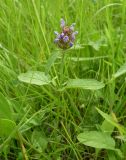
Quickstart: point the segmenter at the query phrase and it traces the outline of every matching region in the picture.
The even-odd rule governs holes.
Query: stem
[[[64,75],[63,70],[64,72],[64,66],[65,54],[63,50],[62,55],[62,59],[60,65],[59,77],[61,78],[59,78],[60,82],[60,86],[61,86],[64,78],[63,75]]]
[[[24,160],[29,160],[27,154],[26,150],[23,143],[22,136],[18,131],[18,136],[21,147],[23,156],[24,158]]]
[[[74,142],[72,140],[69,134],[67,131],[66,127],[64,125],[62,121],[60,122],[66,134],[67,137],[66,139],[71,146],[75,154],[76,158],[77,158],[77,160],[81,160],[81,157],[78,151],[76,150]],[[68,138],[68,139],[67,139]]]

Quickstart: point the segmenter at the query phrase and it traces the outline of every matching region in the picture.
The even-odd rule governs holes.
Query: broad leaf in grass
[[[70,79],[70,81],[69,79],[65,88],[79,88],[93,90],[97,90],[103,88],[105,86],[104,83],[98,81],[94,79]]]
[[[116,121],[112,116],[105,113],[100,110],[101,109],[96,108],[99,114],[101,114],[102,117],[105,118],[106,122],[107,121],[114,126],[118,128],[118,130],[122,133],[126,133],[126,132],[125,128],[116,122]]]
[[[26,83],[38,85],[45,85],[50,83],[51,82],[50,77],[49,75],[45,75],[45,73],[44,72],[36,71],[29,71],[25,73],[21,73],[18,77],[19,80]]]
[[[114,75],[113,73],[113,77],[116,78],[126,73],[126,63],[124,63],[117,71]]]
[[[77,138],[78,138],[79,142],[80,142],[85,145],[96,148],[103,149],[110,149],[114,150],[115,148],[115,142],[113,138],[112,138],[108,135],[102,132],[94,131],[85,131],[84,133],[80,133]]]
[[[0,93],[0,118],[11,119],[12,119],[12,111],[10,106],[8,102],[5,97],[4,97],[2,93]]]
[[[107,135],[111,136],[112,133],[115,127],[116,126],[114,126],[105,119],[100,127],[103,133],[107,134]],[[102,149],[96,149],[97,157],[98,155],[101,150]],[[114,153],[115,155],[115,152],[114,151],[110,151],[109,149],[108,154],[112,152],[112,155]],[[112,159],[114,160],[114,158]]]
[[[40,132],[35,130],[33,133],[31,138],[32,144],[36,149],[40,151],[40,152],[45,150],[47,147],[48,142],[46,137],[45,137],[43,133]]]
[[[16,126],[15,122],[8,119],[0,119],[0,137],[7,137],[13,132],[16,127]]]
[[[102,124],[101,127],[100,127],[103,132],[109,135],[111,135],[115,127],[116,126],[114,126],[105,119]]]

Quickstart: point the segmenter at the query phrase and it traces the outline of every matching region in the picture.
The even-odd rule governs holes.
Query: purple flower
[[[72,47],[73,45],[72,41],[71,43],[70,41],[69,46]]]
[[[59,39],[57,37],[54,41],[54,43],[58,43]]]
[[[68,36],[64,36],[63,40],[66,44],[69,40],[69,37]]]
[[[74,31],[76,32],[73,32],[71,36],[71,40],[74,41],[75,39],[75,35],[78,34],[78,31]]]
[[[60,34],[56,31],[54,31],[54,33],[57,37],[55,38],[58,39],[60,38]]]
[[[64,37],[64,33],[63,32],[60,34],[60,38],[63,38]]]
[[[66,26],[65,23],[66,22],[62,19],[61,18],[60,25],[62,29],[60,33],[59,33],[56,31],[54,32],[56,36],[55,40],[54,41],[58,46],[59,47],[63,49],[67,49],[73,46],[75,39],[76,34],[78,34],[78,31],[76,31],[74,32],[75,23],[74,23],[70,26]]]
[[[61,28],[64,28],[65,27],[65,23],[64,19],[61,19],[60,21],[61,25],[60,23]]]
[[[77,23],[73,23],[70,27],[70,30],[73,31],[74,31],[74,27],[76,24]]]

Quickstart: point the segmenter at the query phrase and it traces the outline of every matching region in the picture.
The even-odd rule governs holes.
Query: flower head
[[[56,37],[54,41],[59,47],[63,49],[67,49],[73,46],[73,42],[74,44],[76,34],[78,34],[78,31],[74,31],[75,23],[74,23],[70,26],[66,26],[65,23],[66,22],[62,19],[61,18],[60,25],[62,30],[61,33],[59,33],[56,31],[54,31],[55,35],[56,35]]]

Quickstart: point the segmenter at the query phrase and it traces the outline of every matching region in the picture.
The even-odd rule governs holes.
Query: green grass
[[[3,160],[89,160],[118,160],[125,159],[126,153],[126,97],[126,65],[125,65],[126,57],[126,0],[54,0],[5,0],[0,2],[0,159]],[[53,42],[55,37],[54,30],[60,31],[60,18],[64,18],[68,25],[74,22],[76,23],[75,29],[79,32],[76,37],[76,41],[73,48],[65,51],[58,48]],[[34,83],[31,76],[26,83],[22,81],[22,73],[26,73],[33,70],[37,75]],[[38,84],[38,77],[42,78],[41,71],[48,80],[47,84],[43,85]]]

